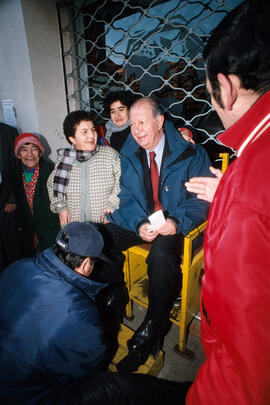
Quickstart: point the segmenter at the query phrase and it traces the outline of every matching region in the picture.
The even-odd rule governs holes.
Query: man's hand
[[[185,184],[186,188],[189,192],[196,193],[198,198],[209,202],[212,202],[217,188],[220,180],[223,174],[222,173],[219,169],[216,169],[212,167],[210,167],[210,171],[216,176],[215,178],[207,177],[197,177],[191,178],[188,183],[187,181]]]
[[[150,225],[149,223],[144,223],[139,229],[139,234],[142,239],[148,242],[152,242],[158,235],[158,233],[155,229],[155,231],[149,231],[148,229]]]
[[[7,203],[4,207],[4,212],[9,213],[10,213],[14,212],[17,207],[17,205],[13,203]]]
[[[148,223],[141,226],[139,230],[139,234],[142,239],[148,242],[152,242],[158,235],[164,235],[162,236],[171,235],[175,235],[177,231],[177,225],[172,220],[168,219],[167,219],[165,224],[164,224],[157,228],[153,231],[149,231],[148,229],[149,225]]]
[[[164,236],[169,235],[175,235],[177,231],[177,225],[172,220],[168,219],[167,219],[165,224],[162,225],[156,229],[156,232],[159,232],[157,233]]]
[[[69,223],[71,219],[69,210],[66,210],[64,211],[60,213],[59,212],[59,217],[60,225],[63,226]]]
[[[187,142],[191,143],[195,145],[195,141],[193,140],[191,131],[186,128],[178,128],[178,130],[182,136],[185,140]]]

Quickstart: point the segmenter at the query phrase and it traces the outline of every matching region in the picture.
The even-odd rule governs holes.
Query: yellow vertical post
[[[128,292],[129,294],[131,287],[130,272],[129,255],[129,251],[127,250],[122,253],[125,255],[124,267],[123,265],[124,278]],[[132,302],[129,295],[129,300],[126,306],[126,317],[129,319],[133,319]]]
[[[222,158],[222,165],[221,170],[223,174],[226,170],[229,164],[229,154],[227,153],[220,153],[219,156],[220,157]]]

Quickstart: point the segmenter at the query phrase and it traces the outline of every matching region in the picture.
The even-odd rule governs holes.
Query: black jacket
[[[120,152],[121,149],[125,142],[127,138],[130,133],[130,128],[128,125],[128,127],[121,131],[112,133],[112,134],[110,138],[110,146],[114,148],[116,151]]]
[[[0,123],[0,169],[2,180],[0,184],[0,209],[3,209],[6,203],[14,203],[14,197],[12,196],[13,184],[13,172],[15,168],[16,164],[14,152],[14,141],[18,134],[17,129],[4,123]]]
[[[40,170],[39,177],[36,184],[33,202],[33,214],[32,214],[27,202],[22,180],[21,167],[20,161],[18,163],[16,173],[16,188],[15,195],[18,206],[16,212],[16,224],[19,231],[23,252],[23,257],[30,257],[35,254],[34,243],[34,233],[36,232],[39,243],[40,250],[43,250],[52,246],[60,228],[59,219],[58,215],[51,212],[47,188],[47,180],[54,167],[53,164],[41,158],[40,161]]]

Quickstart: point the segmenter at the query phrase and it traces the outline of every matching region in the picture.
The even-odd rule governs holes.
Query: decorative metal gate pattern
[[[196,141],[203,144],[214,155],[223,150],[216,137],[223,129],[220,121],[211,106],[205,87],[205,72],[201,54],[204,44],[212,30],[223,16],[243,0],[166,0],[100,0],[58,1],[59,22],[61,34],[68,104],[70,111],[80,108],[93,111],[98,124],[102,124],[108,119],[103,110],[103,100],[107,93],[112,90],[127,89],[140,96],[153,96],[159,99],[164,110],[177,126],[187,126],[194,132]]]

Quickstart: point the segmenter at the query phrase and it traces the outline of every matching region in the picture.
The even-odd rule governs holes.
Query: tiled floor
[[[195,355],[193,360],[188,360],[176,354],[173,349],[175,345],[178,341],[179,329],[176,325],[172,325],[171,329],[165,339],[163,350],[165,351],[164,365],[158,376],[160,377],[177,381],[191,381],[195,379],[198,370],[204,359],[203,349],[202,349],[199,336],[199,321],[195,320],[191,327],[191,333],[189,333],[187,344],[187,348],[193,351]],[[130,322],[124,319],[124,323],[129,327],[134,330],[138,327],[144,318],[145,314],[145,309],[135,303],[134,308],[134,320]]]

